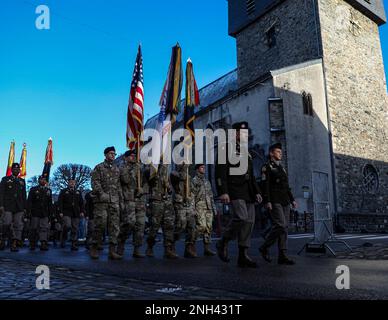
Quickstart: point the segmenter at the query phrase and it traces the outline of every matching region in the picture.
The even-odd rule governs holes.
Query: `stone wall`
[[[266,72],[310,60],[315,59],[320,56],[320,47],[313,0],[288,0],[277,6],[267,14],[246,28],[236,36],[237,44],[238,73],[239,85],[242,86],[256,79]],[[270,49],[265,32],[273,25],[275,30],[276,45]]]
[[[371,20],[342,0],[319,0],[319,11],[324,63],[334,149],[337,193],[338,203],[338,212],[347,213],[388,213],[388,146],[387,141],[388,133],[387,116],[388,108],[385,78],[378,26]],[[370,163],[378,173],[378,190],[366,190],[367,183],[373,183],[373,177],[364,175],[364,167]]]

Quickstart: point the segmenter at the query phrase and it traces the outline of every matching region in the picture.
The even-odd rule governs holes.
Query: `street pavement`
[[[78,252],[71,252],[69,246],[63,249],[50,247],[49,252],[30,252],[27,247],[16,253],[12,253],[7,250],[0,252],[0,277],[2,284],[0,291],[0,299],[29,299],[33,300],[70,299],[84,300],[91,299],[185,299],[195,300],[208,299],[246,299],[250,300],[283,299],[343,300],[348,299],[388,299],[388,236],[376,234],[353,235],[345,234],[337,236],[345,241],[353,248],[353,252],[348,252],[342,244],[332,245],[339,257],[334,257],[328,254],[297,253],[310,238],[311,234],[290,235],[289,244],[289,255],[298,263],[294,266],[281,266],[276,263],[276,259],[270,264],[263,261],[259,255],[257,250],[263,239],[253,239],[250,255],[259,263],[258,269],[242,269],[237,267],[237,245],[234,241],[229,244],[231,263],[223,263],[216,257],[200,257],[196,259],[187,259],[169,260],[163,259],[163,249],[160,241],[155,247],[155,258],[134,259],[131,255],[132,249],[129,245],[123,261],[108,261],[106,246],[99,261],[94,261],[89,258],[87,250],[82,246]],[[50,269],[50,290],[37,290],[35,283],[37,276],[34,271],[38,265],[47,265]],[[346,265],[350,271],[350,290],[338,290],[335,285],[337,277],[336,270],[339,265]],[[180,242],[177,247],[178,252],[182,257],[185,243]],[[202,242],[197,242],[197,252],[202,255]],[[276,256],[276,248],[272,249],[272,256]]]

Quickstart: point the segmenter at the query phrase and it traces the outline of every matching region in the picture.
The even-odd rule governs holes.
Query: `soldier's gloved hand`
[[[224,194],[220,196],[220,199],[222,203],[230,203],[230,198],[228,194]]]
[[[272,208],[272,205],[269,201],[266,205],[266,209],[270,210],[271,212]]]
[[[297,209],[298,206],[296,201],[293,201],[292,204],[293,209]]]
[[[259,194],[257,194],[256,197],[257,202],[260,203],[263,201],[262,196]]]
[[[82,218],[85,216],[83,212],[81,212],[80,215],[81,219]]]
[[[63,218],[63,213],[61,213],[59,214],[60,218]]]

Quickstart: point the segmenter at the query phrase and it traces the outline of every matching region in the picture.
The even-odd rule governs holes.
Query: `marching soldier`
[[[164,257],[170,259],[174,259],[178,258],[173,247],[174,243],[174,234],[175,216],[174,209],[172,205],[171,193],[172,193],[169,182],[168,175],[168,165],[162,164],[158,164],[158,171],[154,174],[150,174],[149,181],[150,200],[151,212],[151,226],[148,234],[146,255],[149,257],[154,257],[153,248],[155,244],[155,238],[160,227],[162,227],[164,242],[164,246],[165,250]]]
[[[171,181],[175,192],[173,202],[176,215],[175,232],[174,240],[178,241],[182,232],[186,232],[185,247],[184,257],[189,258],[193,258],[197,257],[195,245],[196,236],[195,208],[194,210],[194,197],[191,188],[191,178],[188,172],[190,166],[186,164],[177,165],[177,170],[171,173]]]
[[[23,216],[26,210],[26,185],[24,180],[18,177],[20,172],[20,166],[17,162],[12,165],[12,175],[8,177],[3,178],[0,184],[0,213],[2,221],[2,236],[0,244],[0,250],[4,250],[6,241],[8,239],[12,239],[11,248],[12,252],[18,252],[18,242],[22,240],[23,220]]]
[[[145,205],[142,186],[144,180],[141,174],[141,165],[136,160],[137,150],[131,150],[124,153],[125,164],[120,169],[120,176],[123,193],[125,210],[122,214],[120,226],[119,242],[117,252],[120,256],[124,254],[125,247],[125,243],[132,231],[134,248],[133,257],[138,258],[143,258],[144,256],[140,251],[141,246],[144,233],[145,219]],[[142,181],[140,181],[141,186],[139,187],[139,173]]]
[[[204,244],[204,256],[213,256],[216,254],[210,249],[211,243],[211,238],[213,219],[214,214],[216,211],[216,207],[214,201],[213,194],[210,182],[206,179],[205,172],[205,164],[198,164],[195,166],[196,170],[196,174],[192,181],[192,187],[194,195],[195,209],[196,225],[197,237],[202,235]]]
[[[83,199],[82,195],[80,191],[76,189],[76,182],[73,178],[68,181],[68,187],[60,192],[58,200],[59,207],[60,213],[60,217],[63,218],[63,226],[61,238],[61,247],[65,247],[65,243],[67,234],[70,229],[71,231],[71,239],[72,243],[71,250],[76,252],[78,249],[78,233],[80,218],[84,216],[84,206]]]
[[[296,263],[286,256],[287,248],[288,226],[290,214],[290,206],[297,207],[289,185],[287,173],[281,164],[282,156],[282,145],[278,143],[271,146],[269,150],[270,159],[262,168],[262,176],[265,207],[269,210],[272,222],[272,227],[264,243],[259,249],[266,262],[271,262],[268,249],[276,242],[278,242],[279,253],[278,254],[278,263],[281,264],[292,265]]]
[[[30,219],[30,236],[29,240],[30,244],[30,250],[35,250],[38,238],[40,242],[40,251],[48,251],[48,243],[49,221],[53,213],[52,194],[51,190],[47,186],[46,176],[39,176],[39,185],[31,188],[28,197],[27,214]]]
[[[247,121],[233,124],[233,129],[236,129],[236,140],[231,141],[227,144],[227,148],[232,148],[235,142],[237,154],[248,157],[248,167],[246,173],[235,175],[230,175],[230,169],[240,164],[232,165],[228,160],[226,164],[218,164],[216,167],[216,179],[221,201],[224,203],[231,203],[233,210],[233,216],[221,239],[216,244],[218,255],[223,262],[230,262],[227,249],[229,241],[238,238],[239,253],[238,260],[238,266],[256,268],[257,266],[255,262],[251,260],[247,253],[251,243],[251,235],[253,230],[255,219],[255,202],[261,203],[262,199],[260,189],[256,182],[253,172],[253,166],[251,156],[247,150],[241,150],[240,143],[240,135],[247,134],[248,126]],[[248,141],[248,136],[243,136],[244,141]],[[245,156],[242,152],[246,152]],[[239,130],[247,129],[243,131]]]
[[[85,195],[85,217],[87,220],[87,228],[86,245],[85,245],[87,249],[89,249],[91,244],[93,232],[94,232],[94,205],[93,200],[94,202],[94,196],[91,190]]]
[[[91,177],[92,189],[93,193],[96,197],[94,204],[94,216],[95,228],[93,236],[92,245],[90,251],[90,257],[93,259],[98,259],[99,257],[98,247],[102,245],[102,240],[106,224],[108,225],[109,233],[109,258],[113,260],[118,260],[123,258],[116,252],[117,248],[119,232],[120,232],[120,210],[124,211],[124,203],[120,178],[120,170],[114,163],[116,152],[114,147],[109,147],[104,150],[105,161],[97,165],[92,172]]]

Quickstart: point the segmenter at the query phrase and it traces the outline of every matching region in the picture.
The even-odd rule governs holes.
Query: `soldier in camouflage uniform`
[[[175,259],[179,256],[176,255],[173,247],[174,243],[174,235],[175,215],[174,210],[172,205],[171,190],[168,177],[168,165],[162,164],[158,164],[158,171],[154,174],[150,174],[149,181],[148,180],[150,195],[151,217],[151,226],[148,234],[146,255],[149,257],[154,257],[153,248],[155,243],[155,239],[160,226],[162,227],[165,251],[164,257],[170,259]]]
[[[189,258],[193,258],[197,257],[195,245],[196,235],[196,227],[194,203],[194,196],[191,189],[191,178],[189,174],[189,165],[185,164],[177,165],[177,170],[171,173],[171,181],[173,185],[175,193],[173,202],[176,215],[175,232],[174,240],[177,241],[179,240],[181,233],[186,232],[185,247],[184,257]]]
[[[216,208],[214,201],[213,194],[210,182],[205,175],[205,164],[199,164],[195,166],[196,170],[196,174],[192,181],[192,190],[194,195],[195,211],[196,225],[197,237],[202,236],[204,244],[204,256],[213,256],[216,254],[210,249],[211,243],[211,238],[213,219]]]
[[[137,154],[136,150],[126,151],[124,156],[125,164],[120,169],[120,176],[124,199],[125,210],[122,212],[120,228],[119,241],[117,253],[123,256],[125,248],[125,243],[132,231],[134,247],[133,257],[138,258],[142,258],[145,256],[139,251],[142,244],[144,234],[145,218],[145,203],[143,191],[143,176],[141,176],[140,187],[139,186],[138,176],[141,175],[141,164],[137,162],[136,158]]]
[[[114,147],[109,147],[104,150],[105,161],[97,165],[92,172],[91,177],[92,190],[94,195],[96,195],[94,210],[95,231],[94,232],[92,244],[90,251],[90,255],[92,259],[98,259],[99,257],[98,246],[102,244],[102,240],[105,227],[108,222],[109,236],[109,258],[115,260],[122,259],[121,255],[117,254],[116,249],[118,242],[118,237],[120,230],[120,210],[124,210],[122,190],[120,180],[120,170],[114,163],[114,161],[116,154]]]

